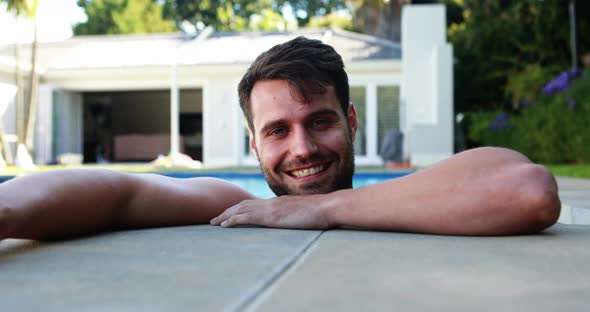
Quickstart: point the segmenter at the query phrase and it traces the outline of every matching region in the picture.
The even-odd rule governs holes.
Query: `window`
[[[399,86],[377,86],[377,142],[378,146],[377,150],[378,154],[381,150],[383,138],[390,129],[400,129],[399,120]]]

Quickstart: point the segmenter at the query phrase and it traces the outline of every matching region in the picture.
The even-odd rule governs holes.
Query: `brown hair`
[[[304,102],[310,102],[310,95],[325,93],[328,86],[332,86],[346,117],[349,104],[349,90],[348,77],[344,69],[344,64],[341,57],[332,47],[317,40],[305,38],[300,36],[287,42],[275,46],[258,56],[241,79],[238,89],[240,105],[250,128],[253,132],[253,126],[250,96],[256,82],[262,80],[287,80],[290,86],[295,89]]]

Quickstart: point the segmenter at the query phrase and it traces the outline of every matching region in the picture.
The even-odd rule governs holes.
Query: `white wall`
[[[203,88],[203,164],[210,166],[237,165],[240,161],[240,148],[239,144],[242,144],[242,138],[239,134],[241,131],[242,124],[240,119],[241,113],[237,99],[237,93],[235,79],[231,78],[223,78],[219,77],[210,79]]]
[[[53,96],[54,88],[50,85],[42,84],[39,89],[38,97],[38,106],[34,140],[34,160],[36,164],[46,164],[53,160],[52,142],[53,126]]]
[[[39,101],[37,113],[34,137],[34,153],[35,163],[41,164],[49,162],[52,157],[51,153],[52,141],[52,131],[51,126],[52,120],[52,87],[47,85],[41,85],[39,89]],[[16,106],[15,102],[16,86],[9,83],[0,83],[0,118],[6,135],[8,135],[8,139],[16,140]],[[9,145],[11,154],[13,158],[16,156],[16,143],[12,142]]]
[[[453,87],[452,46],[446,42],[446,14],[444,5],[405,5],[402,11],[402,64],[403,70],[402,93],[402,112],[404,116],[402,124],[402,130],[405,134],[404,147],[404,155],[413,165],[422,166],[428,166],[453,155]]]
[[[15,106],[16,94],[16,86],[10,83],[6,83],[0,82],[0,121],[2,125],[4,131],[6,135],[16,135],[16,110]],[[16,148],[16,143],[9,143],[10,153],[14,159],[15,156]]]

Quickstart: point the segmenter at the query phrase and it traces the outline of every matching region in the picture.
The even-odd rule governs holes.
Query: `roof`
[[[61,42],[45,43],[40,44],[39,60],[42,70],[126,67],[170,66],[176,58],[178,65],[190,65],[249,64],[261,53],[278,44],[299,36],[321,40],[333,46],[342,56],[345,62],[382,61],[393,61],[401,59],[401,49],[400,44],[371,36],[334,29],[303,29],[287,32],[216,32],[202,40],[179,33],[139,35],[112,35],[78,36]],[[10,46],[0,46],[0,57],[13,59],[14,47]],[[22,48],[23,59],[28,60],[31,49]]]

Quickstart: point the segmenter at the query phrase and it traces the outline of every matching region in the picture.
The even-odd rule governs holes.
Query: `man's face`
[[[352,103],[345,117],[332,87],[328,87],[324,94],[314,95],[309,103],[302,103],[295,92],[285,80],[265,80],[256,82],[251,93],[251,108],[254,129],[250,136],[250,146],[259,159],[261,168],[270,187],[277,196],[292,194],[312,194],[327,193],[337,190],[352,187],[352,178],[354,167],[353,141],[357,126],[356,114]]]

